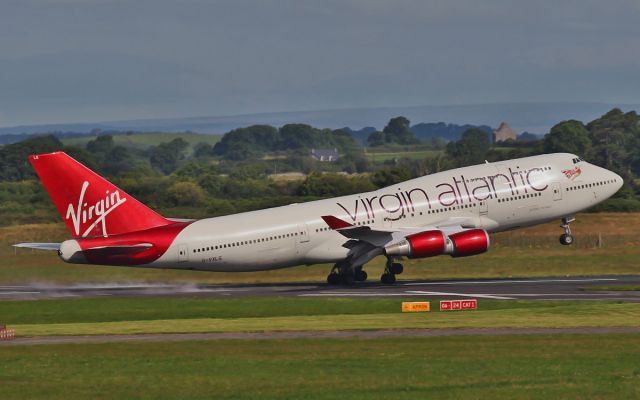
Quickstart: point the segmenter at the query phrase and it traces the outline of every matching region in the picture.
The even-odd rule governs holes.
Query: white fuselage
[[[348,249],[342,246],[348,239],[328,227],[320,216],[332,215],[358,226],[400,231],[419,228],[447,230],[447,226],[457,225],[466,228],[483,228],[490,233],[529,226],[572,215],[607,199],[621,187],[622,179],[615,173],[580,160],[574,154],[558,153],[465,167],[429,175],[370,192],[196,221],[180,232],[164,255],[148,266],[221,271],[251,271],[273,269],[305,264],[337,262],[347,257]]]

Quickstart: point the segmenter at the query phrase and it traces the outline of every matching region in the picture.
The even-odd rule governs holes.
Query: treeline
[[[144,149],[117,145],[111,135],[101,135],[82,146],[68,146],[53,136],[43,136],[0,147],[0,225],[59,220],[52,205],[27,160],[27,155],[62,150],[97,172],[107,177],[132,195],[168,216],[195,218],[220,215],[372,190],[416,177],[457,167],[551,152],[568,152],[580,155],[590,162],[615,171],[625,179],[625,186],[615,197],[599,206],[598,210],[640,211],[640,190],[637,179],[640,174],[640,119],[635,112],[624,113],[616,108],[586,125],[579,121],[564,121],[554,126],[544,139],[530,142],[500,143],[499,148],[491,143],[485,130],[478,128],[467,129],[459,140],[432,146],[418,143],[408,130],[409,120],[403,117],[393,118],[381,133],[382,148],[398,149],[399,143],[405,143],[404,148],[413,151],[417,148],[443,149],[425,152],[425,156],[417,159],[406,156],[400,150],[392,160],[374,161],[346,130],[319,129],[303,124],[291,124],[278,128],[260,125],[230,131],[214,146],[202,142],[193,148],[184,140],[179,138]],[[316,161],[310,155],[311,148],[337,148],[340,155],[339,161],[330,163]],[[303,172],[302,179],[284,179],[273,174],[283,172]]]
[[[296,152],[307,155],[310,150],[316,148],[336,148],[343,154],[350,156],[359,155],[363,152],[359,145],[350,132],[343,130],[320,129],[304,124],[287,124],[278,129],[268,125],[257,125],[233,130],[224,135],[221,141],[214,146],[200,146],[197,156],[213,155],[232,160],[245,160],[262,156],[267,153],[282,152]]]
[[[384,169],[370,175],[352,175],[332,173],[312,173],[301,180],[285,180],[271,179],[258,168],[254,168],[249,164],[239,167],[231,174],[222,174],[216,165],[194,160],[185,163],[170,175],[155,174],[145,175],[125,175],[117,177],[108,177],[112,182],[137,199],[169,217],[199,218],[223,215],[278,206],[359,192],[365,192],[403,180],[410,176],[401,168]],[[52,203],[40,182],[34,179],[13,182],[0,182],[0,225],[60,221]]]
[[[547,153],[566,152],[581,156],[589,162],[618,173],[625,181],[623,188],[610,200],[598,206],[595,210],[624,211],[640,211],[640,134],[640,118],[635,111],[625,113],[616,107],[601,117],[586,124],[576,120],[568,120],[556,124],[542,140],[519,144],[513,143],[501,148],[492,147],[482,132],[475,129],[467,130],[460,141],[447,143],[446,152],[449,157],[446,164],[446,168],[476,164],[484,161],[494,161]]]

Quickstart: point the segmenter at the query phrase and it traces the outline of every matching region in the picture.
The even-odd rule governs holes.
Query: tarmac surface
[[[616,286],[640,287],[640,275],[636,276],[600,276],[557,278],[495,279],[479,279],[428,281],[400,281],[393,285],[385,285],[375,282],[358,283],[352,286],[330,286],[326,284],[295,283],[285,284],[202,285],[192,284],[119,284],[119,283],[64,285],[39,284],[25,285],[0,286],[0,299],[31,300],[54,298],[98,297],[103,296],[189,296],[242,297],[258,296],[273,297],[394,297],[447,298],[465,298],[511,300],[519,299],[538,300],[603,300],[640,302],[640,291],[626,290],[614,290]]]

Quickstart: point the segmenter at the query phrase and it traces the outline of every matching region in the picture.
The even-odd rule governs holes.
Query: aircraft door
[[[185,244],[180,244],[178,247],[178,261],[180,262],[184,262],[188,261],[188,246]]]
[[[309,238],[308,229],[306,224],[299,224],[298,227],[298,242],[300,243],[304,243],[309,242]]]
[[[486,200],[484,200],[479,202],[479,215],[482,216],[487,216],[488,212],[488,201]]]
[[[553,200],[555,201],[562,200],[562,192],[561,187],[559,182],[553,182],[552,181],[551,186],[553,193]]]

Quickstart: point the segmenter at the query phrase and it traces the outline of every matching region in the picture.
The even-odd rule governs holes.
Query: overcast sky
[[[43,123],[93,121],[325,109],[353,107],[561,101],[640,103],[640,1],[626,1],[421,1],[300,1],[216,1],[0,0],[0,126]]]

